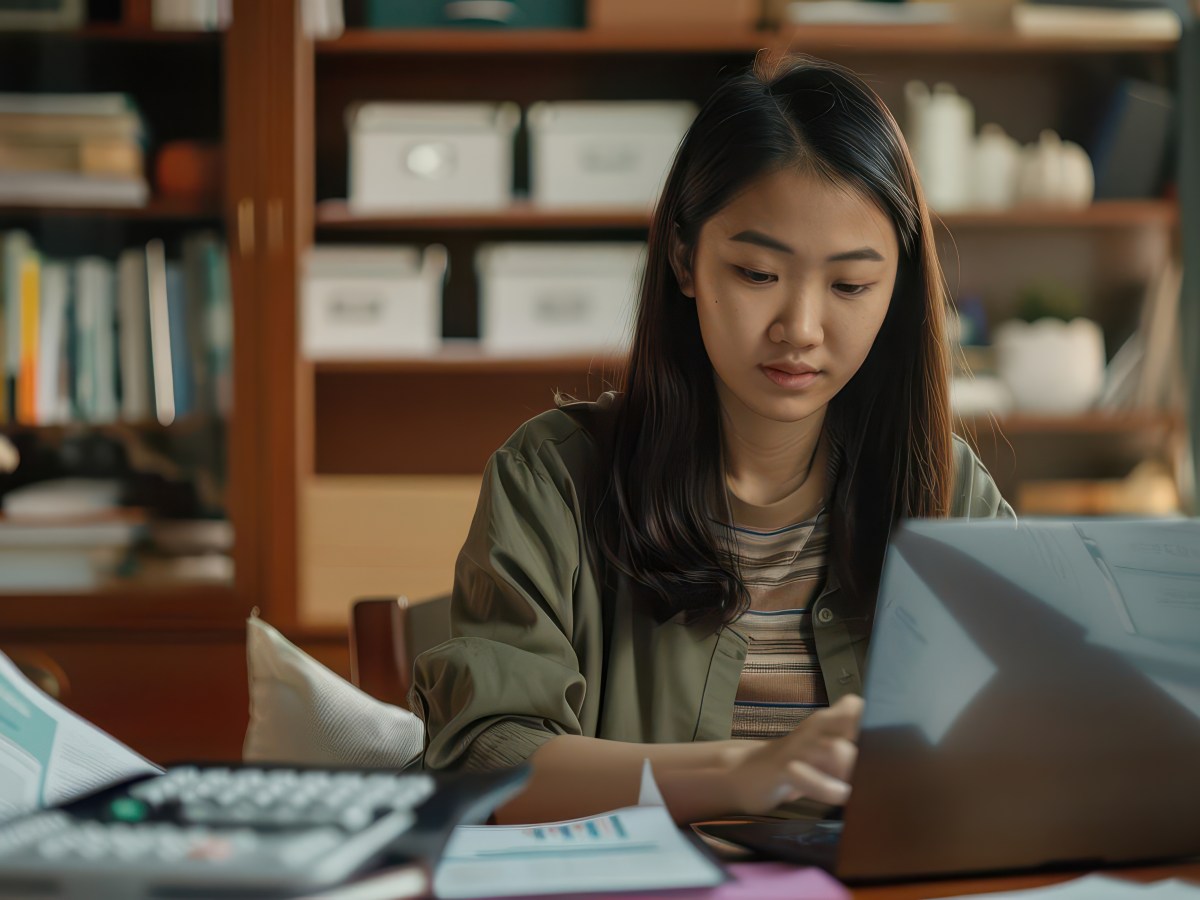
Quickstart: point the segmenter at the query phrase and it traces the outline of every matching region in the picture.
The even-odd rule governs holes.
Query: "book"
[[[192,369],[191,339],[189,325],[188,301],[183,268],[178,262],[170,261],[166,265],[169,340],[175,413],[176,418],[190,414],[194,408],[194,389]]]
[[[1113,90],[1101,123],[1088,149],[1094,165],[1096,199],[1142,198],[1159,196],[1161,190],[1166,160],[1171,147],[1175,120],[1175,103],[1173,93],[1167,88],[1140,79],[1122,79]]]
[[[147,243],[145,252],[151,347],[151,356],[156,416],[162,425],[170,425],[176,417],[175,395],[170,336],[167,265],[163,243],[159,238]]]
[[[81,421],[91,421],[95,418],[97,406],[96,362],[97,330],[97,309],[94,280],[80,260],[74,266],[75,293],[76,301],[74,307],[72,355],[72,368],[74,379],[74,417]]]
[[[140,177],[96,175],[79,172],[38,172],[0,171],[0,203],[83,207],[92,206],[137,207],[146,206],[150,195],[148,183]]]
[[[154,402],[150,355],[149,305],[145,251],[131,247],[120,255],[117,265],[117,311],[119,347],[120,393],[120,413],[123,420],[134,423],[146,422],[152,418]]]
[[[215,407],[211,373],[208,334],[206,316],[212,289],[208,257],[208,249],[217,242],[216,236],[208,232],[200,232],[184,237],[182,252],[186,338],[188,361],[192,385],[192,410],[210,414]]]
[[[36,402],[36,421],[40,424],[56,424],[70,420],[70,396],[67,366],[67,318],[71,279],[69,264],[59,261],[46,261],[42,266],[41,285],[39,339],[39,366],[37,371]]]
[[[41,261],[38,253],[32,250],[22,258],[19,267],[19,355],[16,398],[16,420],[22,424],[37,425],[37,378],[40,313],[40,287]]]
[[[117,357],[115,343],[115,275],[112,263],[99,257],[84,257],[76,262],[77,299],[78,309],[85,326],[78,332],[80,356],[79,367],[89,370],[83,374],[88,387],[82,418],[88,422],[106,423],[116,421],[118,410],[116,385],[117,375]]]
[[[145,125],[139,113],[133,109],[117,114],[97,115],[93,114],[51,115],[33,112],[0,112],[0,136],[11,137],[38,138],[71,137],[80,138],[105,138],[139,140],[144,137]]]
[[[0,350],[3,354],[3,376],[4,382],[0,406],[3,421],[10,421],[15,418],[17,380],[20,370],[21,340],[21,273],[26,256],[33,252],[32,240],[27,232],[16,230],[5,233],[0,254],[3,271],[3,281],[0,285],[0,296],[3,300],[4,342]]]
[[[125,138],[83,138],[68,136],[51,138],[39,137],[31,138],[0,134],[0,170],[11,172],[62,172],[140,178],[144,171],[144,159],[142,147],[136,141]]]
[[[89,266],[97,297],[96,336],[96,408],[95,421],[105,423],[114,422],[118,417],[116,325],[115,302],[115,272],[113,264],[106,259],[92,258]]]
[[[11,93],[0,93],[0,115],[86,116],[120,116],[136,109],[132,96],[123,93]]]

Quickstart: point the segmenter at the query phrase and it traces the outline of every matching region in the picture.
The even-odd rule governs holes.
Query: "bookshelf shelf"
[[[1102,228],[1152,226],[1170,227],[1179,224],[1179,206],[1172,200],[1101,200],[1083,208],[1060,208],[1027,206],[994,212],[987,211],[946,213],[936,217],[948,229],[976,228],[1019,228],[1024,229],[1047,228]]]
[[[382,54],[547,54],[562,55],[584,53],[752,53],[765,48],[774,52],[850,53],[875,53],[897,55],[1074,55],[1169,52],[1177,46],[1177,41],[1135,36],[1092,37],[1030,36],[1008,29],[985,29],[957,25],[869,26],[822,25],[777,31],[740,31],[647,29],[642,31],[566,30],[489,31],[348,29],[340,38],[317,42],[317,53],[325,57]]]
[[[132,434],[170,433],[176,435],[192,435],[227,424],[215,416],[196,413],[190,413],[165,425],[154,418],[135,421],[122,420],[106,422],[76,421],[34,424],[10,421],[0,424],[0,434],[10,435],[33,434],[48,438],[53,438],[80,433],[102,434],[116,436]]]
[[[143,221],[185,222],[194,221],[214,221],[220,219],[222,214],[217,203],[209,199],[185,197],[155,197],[145,206],[139,207],[117,206],[86,206],[11,204],[0,202],[0,218],[43,217],[59,217],[121,219]]]
[[[750,53],[772,46],[774,33],[766,31],[677,30],[650,29],[635,31],[610,31],[583,29],[533,29],[521,31],[477,31],[432,29],[392,30],[348,29],[340,38],[317,42],[317,53],[323,56],[390,54],[491,54],[514,55],[538,53],[556,55],[587,53]]]
[[[617,374],[626,361],[623,356],[600,353],[525,355],[495,355],[465,341],[461,345],[453,344],[437,354],[391,359],[318,361],[311,364],[316,375],[388,375],[419,376],[453,374],[458,375],[535,375],[543,373]],[[994,431],[1010,437],[1026,434],[1109,435],[1143,432],[1170,432],[1182,426],[1178,413],[1155,411],[1086,411],[1078,414],[1054,415],[1015,413],[999,417],[962,417],[962,428],[975,433]]]
[[[508,209],[482,212],[437,212],[425,214],[370,215],[366,216],[353,213],[344,201],[325,201],[317,205],[316,224],[319,229],[332,231],[383,230],[527,230],[566,228],[575,229],[643,229],[648,226],[650,213],[642,209],[615,210],[595,209],[540,209],[526,202],[516,203]]]
[[[91,23],[82,28],[57,31],[0,30],[0,40],[42,41],[69,40],[140,44],[169,44],[192,43],[219,45],[222,33],[216,32],[156,30],[152,28],[115,23]]]
[[[1158,432],[1168,434],[1181,426],[1180,418],[1176,413],[1148,411],[1089,411],[1072,415],[1040,415],[1016,413],[997,418],[979,417],[963,419],[964,428],[975,433],[997,432],[1009,436],[1053,434],[1102,437],[1115,435]]]
[[[563,229],[627,230],[646,229],[650,214],[645,210],[562,209],[540,209],[526,202],[520,202],[507,209],[483,212],[362,215],[353,214],[344,201],[328,200],[317,205],[315,221],[320,232],[389,231],[507,231]],[[948,229],[985,228],[1030,229],[1034,228],[1077,229],[1153,226],[1173,227],[1179,220],[1178,205],[1172,200],[1121,200],[1098,202],[1080,209],[1029,206],[1000,211],[947,213],[937,218]]]
[[[880,26],[864,25],[813,25],[781,32],[775,39],[774,49],[828,54],[859,53],[902,55],[1080,55],[1169,52],[1179,45],[1177,41],[1143,37],[1137,35],[1102,37],[1043,36],[1023,34],[1012,29],[974,27],[947,23],[943,25]]]
[[[493,355],[465,342],[463,346],[452,346],[437,354],[385,360],[372,360],[322,361],[314,363],[315,374],[357,374],[418,375],[462,374],[519,375],[571,372],[585,373],[616,372],[624,362],[622,357],[601,353],[526,355]]]

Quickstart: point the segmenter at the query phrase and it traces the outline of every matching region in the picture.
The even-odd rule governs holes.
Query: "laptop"
[[[699,831],[771,856],[820,865],[848,882],[1065,867],[1081,868],[1200,855],[1200,520],[1093,520],[994,521],[915,520],[901,525],[886,554],[864,688],[865,707],[851,798],[839,820],[780,820],[702,825]]]

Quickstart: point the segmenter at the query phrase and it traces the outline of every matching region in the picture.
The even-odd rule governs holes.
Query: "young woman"
[[[524,424],[490,460],[472,527],[457,564],[452,609],[453,639],[419,658],[413,698],[428,727],[426,764],[433,768],[506,766],[530,759],[534,774],[526,791],[501,811],[499,821],[545,821],[635,804],[647,758],[670,810],[679,822],[732,813],[763,813],[795,799],[844,803],[855,759],[865,652],[888,534],[902,517],[988,517],[1013,514],[970,449],[952,434],[948,400],[947,301],[927,208],[900,130],[882,102],[860,79],[841,67],[803,57],[731,79],[706,103],[683,141],[654,215],[633,344],[621,391],[591,403],[567,403]]]

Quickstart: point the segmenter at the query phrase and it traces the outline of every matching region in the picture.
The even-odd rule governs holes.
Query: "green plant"
[[[1083,298],[1079,292],[1063,284],[1053,281],[1041,281],[1029,284],[1018,292],[1016,307],[1016,317],[1027,322],[1033,322],[1042,318],[1054,318],[1068,321],[1082,315],[1084,307]]]

